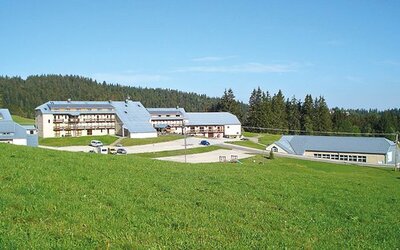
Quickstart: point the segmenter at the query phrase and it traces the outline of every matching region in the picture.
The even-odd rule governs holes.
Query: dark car
[[[202,140],[200,143],[200,144],[205,146],[209,146],[211,144],[206,140]]]
[[[125,154],[123,155],[127,154],[127,152],[124,148],[118,148],[116,152],[118,153],[116,154]]]

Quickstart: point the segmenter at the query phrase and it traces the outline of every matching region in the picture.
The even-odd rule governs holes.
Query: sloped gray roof
[[[43,104],[35,108],[35,110],[40,110],[44,114],[61,114],[80,115],[81,113],[86,114],[99,113],[98,109],[111,109],[109,110],[101,110],[100,113],[115,113],[114,108],[111,102],[105,101],[50,101]],[[65,111],[53,110],[56,109],[61,109],[59,108],[70,109],[96,109],[94,110],[72,110],[74,111],[64,110]]]
[[[10,113],[8,109],[0,109],[0,114],[2,118],[1,120],[0,118],[0,130],[1,136],[0,134],[0,139],[21,139],[26,138],[27,135],[26,130],[24,127],[14,122]],[[10,134],[5,134],[8,133]]]
[[[204,125],[241,125],[241,124],[237,117],[234,115],[230,113],[226,112],[187,112],[185,118],[187,118],[188,122],[186,125],[191,125],[195,126]]]
[[[131,133],[151,133],[156,131],[151,124],[150,121],[151,116],[145,107],[139,102],[129,101],[124,102],[112,102],[112,104],[115,108],[116,113],[118,117],[122,122],[124,127]]]
[[[175,114],[185,115],[186,112],[184,108],[147,108],[148,112],[153,115],[159,115],[157,114],[163,115],[168,114],[177,115]]]
[[[0,109],[0,122],[7,121],[13,121],[12,117],[8,109]]]
[[[280,140],[275,143],[280,146],[289,153],[293,153],[299,155],[303,155],[305,151],[337,152],[356,153],[382,154],[386,154],[395,143],[385,138],[371,137],[349,137],[327,136],[307,136],[295,135],[293,136],[283,136]]]

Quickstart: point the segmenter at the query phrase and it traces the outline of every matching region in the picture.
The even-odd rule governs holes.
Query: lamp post
[[[398,142],[399,138],[398,140],[398,135],[396,132],[395,147],[395,171],[398,170],[400,171],[400,169],[398,165],[398,159],[399,153],[398,146],[399,140]]]
[[[183,124],[182,129],[184,131],[182,131],[184,135],[184,153],[185,163],[187,163],[187,135],[186,130],[185,121],[183,118],[182,122],[182,126]]]

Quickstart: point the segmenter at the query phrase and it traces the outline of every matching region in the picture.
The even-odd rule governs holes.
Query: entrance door
[[[88,129],[87,131],[87,135],[92,135],[92,129]]]

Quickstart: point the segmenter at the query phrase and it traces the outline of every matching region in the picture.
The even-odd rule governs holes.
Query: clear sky
[[[0,0],[0,75],[18,75],[24,77],[34,74],[77,74],[112,83],[146,87],[160,87],[207,94],[211,96],[221,96],[225,88],[232,88],[238,99],[247,102],[252,90],[258,86],[273,93],[281,89],[287,97],[295,96],[302,99],[308,93],[325,96],[329,105],[350,108],[400,108],[400,1],[367,0],[321,1],[233,1],[215,0],[188,1],[162,0],[124,1],[76,0],[54,1],[36,0],[28,1]]]

